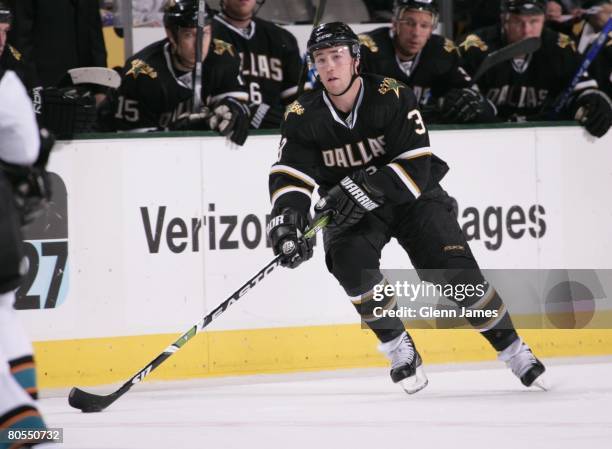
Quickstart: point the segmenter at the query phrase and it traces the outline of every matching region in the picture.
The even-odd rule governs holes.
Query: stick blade
[[[527,53],[532,53],[538,50],[541,46],[541,37],[530,37],[516,43],[515,45],[523,51]]]
[[[541,46],[541,37],[530,37],[514,43],[488,54],[484,61],[478,68],[473,78],[474,83],[487,71],[492,67],[507,60],[512,59],[520,55],[532,53],[538,50]]]
[[[89,393],[74,386],[70,391],[68,399],[69,405],[86,413],[101,412],[116,400],[116,396],[113,394],[105,396],[98,395],[91,393]]]
[[[86,83],[99,85],[116,89],[121,85],[121,77],[115,70],[99,67],[81,67],[67,70],[72,80],[73,84],[77,85]]]

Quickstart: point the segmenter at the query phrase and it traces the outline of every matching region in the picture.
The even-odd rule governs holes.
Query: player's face
[[[197,28],[179,28],[175,36],[169,33],[169,37],[175,49],[175,52],[184,68],[193,69],[195,65],[195,63]],[[211,26],[208,25],[203,28],[202,53],[202,62],[206,58],[211,41]]]
[[[256,0],[224,0],[224,7],[231,16],[236,18],[245,20],[250,19],[252,15],[256,4]]]
[[[6,45],[7,38],[7,34],[10,29],[10,25],[7,23],[0,23],[0,56],[1,56],[3,52]]]
[[[555,21],[559,21],[561,20],[562,12],[562,6],[558,3],[555,1],[548,1],[546,4],[546,19],[549,20]]]
[[[348,47],[345,45],[318,50],[313,53],[314,64],[319,74],[319,76],[326,90],[332,94],[340,94],[348,87],[351,81],[353,74],[356,73],[357,67]]]
[[[433,16],[430,12],[411,10],[403,10],[399,19],[393,21],[393,27],[395,35],[396,46],[399,52],[405,56],[412,57],[421,51],[431,36],[433,30],[434,20]]]
[[[540,37],[541,35],[545,20],[544,14],[530,15],[508,14],[504,22],[504,27],[509,44],[531,37]]]
[[[603,28],[608,19],[612,16],[612,3],[608,3],[599,5],[600,9],[597,13],[591,16],[589,20],[595,27],[595,28],[599,30]]]

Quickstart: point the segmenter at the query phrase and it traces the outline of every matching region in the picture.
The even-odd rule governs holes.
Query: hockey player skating
[[[39,134],[31,102],[23,85],[14,72],[0,68],[0,448],[11,447],[48,447],[45,443],[39,444],[7,432],[15,429],[45,431],[46,427],[34,400],[37,396],[37,391],[32,347],[13,307],[15,300],[15,290],[19,285],[24,268],[20,227],[32,199],[20,195],[33,186],[26,181],[32,174],[27,167],[35,162],[39,154]],[[19,192],[14,187],[14,182],[20,185]]]
[[[164,13],[164,22],[167,38],[150,45],[128,59],[122,73],[122,84],[118,91],[101,109],[101,126],[103,130],[158,129],[210,129],[218,131],[238,145],[242,145],[247,138],[249,123],[249,113],[246,103],[248,96],[239,73],[239,59],[232,45],[219,39],[213,39],[211,32],[212,11],[206,5],[205,24],[203,32],[202,57],[203,62],[201,92],[197,97],[203,106],[201,114],[192,115],[193,93],[192,79],[195,62],[198,8],[199,2],[195,0],[173,0],[167,2]]]
[[[467,319],[498,352],[498,356],[526,386],[537,384],[545,368],[517,334],[505,305],[493,287],[486,284],[455,216],[448,195],[438,184],[448,170],[447,164],[432,153],[426,128],[413,93],[406,85],[391,78],[359,74],[360,50],[358,38],[346,24],[337,22],[320,25],[314,29],[308,42],[307,54],[318,71],[323,88],[303,95],[287,109],[282,127],[279,161],[272,166],[269,180],[272,205],[272,219],[267,229],[275,254],[280,254],[283,266],[295,268],[313,255],[311,242],[301,237],[307,224],[313,189],[318,183],[321,200],[314,206],[318,214],[333,213],[331,224],[323,231],[327,267],[345,290],[362,319],[380,340],[380,348],[391,360],[391,379],[412,394],[428,385],[421,358],[412,339],[399,318],[375,318],[373,308],[395,309],[397,299],[390,294],[381,301],[372,301],[374,289],[386,282],[380,270],[380,252],[392,237],[397,239],[424,280],[452,284],[484,284],[488,287],[483,295],[461,304],[467,308],[494,312],[495,318],[473,318]]]
[[[502,0],[502,24],[486,28],[468,36],[459,46],[464,56],[465,67],[469,73],[474,73],[487,54],[507,45],[531,37],[540,37],[542,42],[540,49],[534,53],[498,64],[481,77],[478,84],[484,95],[495,104],[500,120],[532,121],[549,119],[556,101],[570,84],[581,62],[575,43],[569,36],[545,28],[545,0]],[[577,118],[589,133],[596,137],[604,136],[612,124],[612,100],[599,89],[596,81],[585,75],[577,85],[566,107],[559,118]]]
[[[221,0],[221,13],[215,16],[213,22],[213,35],[231,43],[235,47],[242,61],[241,70],[250,95],[251,128],[279,128],[285,107],[297,98],[299,72],[301,68],[301,61],[296,38],[289,32],[273,23],[255,16],[256,12],[263,4],[265,0]]]
[[[441,36],[432,34],[438,23],[438,8],[436,0],[395,0],[391,27],[382,27],[359,36],[362,46],[362,72],[376,74],[394,78],[411,87],[426,119],[431,122],[452,123],[487,122],[495,119],[495,107],[484,98],[460,64],[460,56],[457,48],[452,41]]]

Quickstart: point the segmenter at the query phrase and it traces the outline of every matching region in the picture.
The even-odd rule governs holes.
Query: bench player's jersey
[[[241,59],[241,73],[248,89],[251,104],[258,105],[264,103],[278,110],[276,114],[269,114],[259,128],[278,128],[285,106],[292,102],[297,96],[299,75],[301,68],[301,60],[296,39],[291,33],[271,22],[254,17],[249,27],[243,30],[233,26],[221,14],[215,16],[213,22],[213,36],[217,37],[232,44],[236,49]]]
[[[358,36],[362,45],[362,72],[372,73],[397,79],[411,87],[418,101],[421,106],[428,104],[433,100],[441,98],[451,89],[455,88],[459,89],[469,87],[473,84],[470,77],[460,64],[460,56],[457,48],[454,43],[450,40],[438,35],[432,35],[422,50],[411,61],[403,62],[397,58],[390,27],[383,27]]]
[[[481,91],[497,108],[499,118],[506,119],[516,116],[532,117],[545,113],[544,109],[553,104],[554,100],[568,87],[580,64],[580,58],[576,51],[575,43],[569,36],[544,28],[541,36],[542,40],[541,48],[525,58],[506,61],[494,66],[479,79],[478,84]],[[459,47],[464,55],[465,66],[469,73],[474,73],[488,54],[506,45],[502,36],[499,26],[484,29],[476,34],[469,35]],[[585,75],[575,89],[576,93],[588,88],[597,88],[597,83]]]
[[[174,66],[170,52],[170,44],[167,38],[148,46],[128,59],[122,71],[122,83],[105,108],[107,112],[103,117],[102,129],[109,130],[152,129],[169,129],[180,115],[191,111],[193,98],[192,72],[180,72]],[[239,74],[239,61],[232,45],[219,39],[213,39],[206,59],[203,64],[201,101],[205,105],[211,105],[227,96],[231,96],[243,101],[248,100],[245,88]]]
[[[597,81],[599,88],[603,91],[610,97],[612,97],[612,31],[608,36],[607,40],[597,56],[592,62],[588,70],[591,77]],[[586,20],[578,18],[565,22],[554,24],[557,31],[564,32],[570,36],[575,41],[578,52],[584,57],[588,52],[593,42],[600,35],[594,29]]]
[[[11,45],[7,44],[0,58],[0,67],[6,70],[11,70],[16,73],[29,92],[37,86],[33,72],[30,67],[26,64],[20,51]]]

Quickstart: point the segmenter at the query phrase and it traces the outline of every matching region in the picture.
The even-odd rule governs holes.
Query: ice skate
[[[521,381],[526,387],[535,386],[545,391],[549,389],[545,382],[542,375],[545,371],[545,367],[535,356],[527,345],[523,342],[521,338],[518,339],[498,354],[498,360],[503,361]]]
[[[399,383],[407,394],[414,394],[427,386],[428,380],[424,371],[421,358],[409,336],[405,332],[393,340],[379,345],[379,349],[391,360],[391,369],[390,374],[391,378],[394,383]]]

